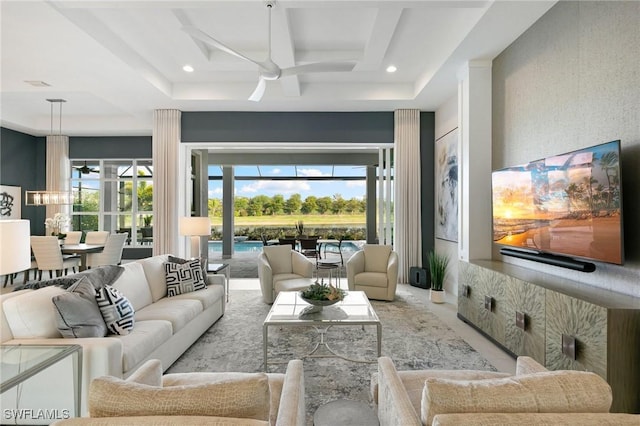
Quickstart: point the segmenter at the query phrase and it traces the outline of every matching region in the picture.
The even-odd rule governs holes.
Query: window
[[[101,230],[130,234],[126,244],[131,246],[150,245],[153,241],[153,168],[151,159],[123,160],[72,160],[71,186],[76,196],[73,207],[72,220],[72,230]]]

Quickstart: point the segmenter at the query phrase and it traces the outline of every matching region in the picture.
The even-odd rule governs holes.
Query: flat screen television
[[[620,163],[620,140],[598,145],[538,160],[526,164],[492,171],[493,241],[503,247],[519,249],[529,253],[546,254],[617,264],[622,264],[624,260],[621,174]]]

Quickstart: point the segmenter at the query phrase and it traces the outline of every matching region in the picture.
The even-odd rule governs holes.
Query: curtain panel
[[[409,270],[411,266],[422,266],[421,227],[421,193],[420,178],[421,174],[420,161],[420,110],[395,110],[394,117],[394,168],[395,188],[394,211],[394,248],[398,255],[398,281],[402,283],[409,283]]]
[[[153,199],[154,235],[153,254],[178,253],[178,247],[178,170],[179,146],[181,138],[181,110],[154,110],[152,145],[152,156],[154,169],[153,176]]]

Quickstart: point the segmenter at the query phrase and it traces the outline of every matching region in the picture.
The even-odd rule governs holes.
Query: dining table
[[[61,252],[64,254],[74,254],[80,256],[80,263],[79,270],[83,271],[87,269],[87,254],[92,253],[98,253],[103,251],[105,246],[104,244],[86,244],[83,243],[79,244],[65,244],[61,245]]]

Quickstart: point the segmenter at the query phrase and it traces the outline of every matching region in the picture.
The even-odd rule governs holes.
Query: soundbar
[[[548,254],[516,250],[509,248],[501,248],[500,253],[504,255],[528,260],[551,265],[570,269],[582,272],[591,272],[595,271],[596,267],[594,263],[577,260],[567,257]]]

